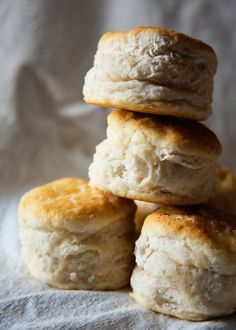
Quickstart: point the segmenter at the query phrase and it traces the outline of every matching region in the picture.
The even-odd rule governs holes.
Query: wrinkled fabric
[[[84,75],[91,66],[99,37],[107,30],[125,30],[140,25],[159,25],[182,31],[204,40],[214,46],[218,55],[219,67],[215,82],[213,115],[208,122],[220,138],[224,149],[222,161],[236,170],[236,132],[235,99],[236,80],[234,72],[236,68],[236,23],[235,19],[236,1],[186,0],[151,1],[131,0],[48,0],[34,1],[30,0],[10,1],[0,0],[0,16],[1,20],[0,39],[0,60],[1,64],[0,85],[0,277],[0,329],[174,329],[236,329],[236,315],[209,322],[196,323],[179,320],[143,309],[130,298],[128,289],[111,292],[64,291],[47,287],[33,280],[21,265],[20,258],[20,245],[18,236],[17,207],[19,199],[26,190],[47,181],[67,176],[87,177],[87,171],[97,144],[104,139],[105,135],[107,110],[85,105],[82,101],[82,89]]]

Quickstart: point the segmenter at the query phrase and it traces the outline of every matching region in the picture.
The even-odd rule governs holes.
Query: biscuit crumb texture
[[[133,227],[128,225],[129,219],[122,219],[94,233],[89,235],[85,233],[72,233],[65,231],[58,231],[38,230],[31,228],[21,228],[20,234],[22,245],[22,260],[27,266],[31,274],[38,280],[44,283],[63,289],[105,290],[120,288],[128,284],[133,266]],[[127,220],[127,226],[124,225]]]

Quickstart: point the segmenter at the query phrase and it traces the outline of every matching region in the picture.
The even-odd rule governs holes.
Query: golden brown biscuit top
[[[122,130],[127,135],[132,135],[136,132],[140,132],[148,139],[152,138],[158,144],[163,148],[175,148],[181,152],[185,153],[193,154],[197,153],[199,155],[207,158],[218,157],[221,152],[221,145],[214,133],[202,124],[188,120],[184,120],[168,117],[153,115],[149,115],[141,114],[129,111],[118,110],[112,112],[108,117],[108,125],[113,129],[117,131],[117,135]]]
[[[209,54],[217,66],[217,57],[215,52],[213,48],[209,45],[205,43],[198,39],[196,39],[185,34],[168,29],[160,27],[148,26],[141,26],[134,29],[127,31],[119,32],[121,31],[106,32],[101,38],[99,43],[101,46],[103,42],[129,39],[130,37],[134,37],[138,38],[143,35],[147,34],[154,37],[157,36],[164,36],[171,38],[174,42],[178,43],[182,43],[188,48],[189,45],[192,49],[197,52],[205,52]]]
[[[118,197],[111,194],[102,192],[89,186],[86,180],[71,178],[63,178],[33,189],[25,194],[20,201],[18,212],[21,224],[36,227],[45,227],[50,229],[55,228],[65,228],[70,227],[73,232],[73,225],[92,225],[96,226],[96,222],[105,223],[126,215],[135,211],[136,207],[133,201]]]
[[[188,240],[194,245],[202,246],[204,245],[215,251],[220,250],[224,250],[228,253],[236,253],[236,216],[221,210],[207,206],[197,205],[198,206],[182,207],[162,207],[147,217],[143,227],[142,232],[148,232],[152,235],[156,235],[160,236],[164,235],[175,239]]]

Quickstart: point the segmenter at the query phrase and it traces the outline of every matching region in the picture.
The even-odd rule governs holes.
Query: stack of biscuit
[[[89,169],[90,185],[104,191],[108,191],[119,196],[150,202],[171,205],[189,205],[205,202],[209,197],[212,191],[214,179],[215,166],[221,152],[221,146],[215,134],[195,120],[207,119],[211,113],[211,105],[213,89],[213,79],[217,66],[217,60],[214,50],[209,46],[198,40],[189,37],[183,34],[164,29],[149,27],[141,27],[128,32],[106,33],[100,40],[93,67],[85,76],[84,94],[86,102],[106,106],[110,106],[125,110],[113,111],[108,118],[107,138],[97,148],[93,162]]]
[[[122,109],[112,112],[108,117],[107,137],[96,149],[93,162],[89,169],[90,185],[104,191],[112,193],[118,196],[138,200],[137,204],[142,206],[138,211],[139,219],[136,224],[138,231],[142,228],[141,234],[136,242],[136,266],[131,277],[132,295],[140,304],[155,311],[190,320],[203,320],[232,312],[236,306],[236,299],[230,294],[231,290],[236,290],[236,264],[234,260],[236,251],[236,241],[234,217],[202,204],[217,197],[213,193],[215,183],[216,164],[221,152],[221,146],[215,134],[197,121],[205,120],[210,116],[213,88],[213,79],[217,66],[217,60],[214,50],[203,42],[169,30],[150,27],[141,27],[128,32],[106,33],[100,40],[93,67],[86,75],[84,89],[85,102]],[[149,213],[147,219],[142,218]]]
[[[216,192],[216,165],[221,152],[221,146],[215,134],[200,122],[210,117],[213,88],[213,78],[216,72],[217,60],[214,50],[208,45],[181,33],[154,27],[141,27],[127,32],[110,32],[105,34],[99,42],[93,68],[87,73],[83,92],[86,102],[101,106],[118,108],[108,116],[107,138],[97,146],[93,161],[89,168],[89,182],[73,178],[59,180],[34,189],[23,196],[19,208],[20,230],[23,260],[34,277],[43,282],[60,288],[97,290],[116,289],[126,285],[131,277],[132,295],[137,302],[151,310],[189,320],[203,320],[231,313],[236,309],[236,220],[234,216],[209,206],[221,195]],[[136,265],[133,271],[134,219],[136,209],[135,200],[148,210],[141,214],[138,226],[139,237],[135,244]]]

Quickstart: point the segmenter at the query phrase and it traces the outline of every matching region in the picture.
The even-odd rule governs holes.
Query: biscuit
[[[138,236],[140,235],[143,224],[144,221],[147,216],[152,213],[158,208],[159,204],[145,202],[143,201],[135,201],[136,207],[137,205],[137,210],[135,216],[135,221],[134,219],[135,225],[135,229],[137,237]]]
[[[216,135],[203,125],[199,123],[158,116],[145,115],[127,111],[118,110],[112,112],[108,117],[107,139],[97,146],[93,161],[89,168],[90,185],[104,191],[111,192],[116,195],[146,202],[176,205],[196,204],[206,201],[210,196],[212,189],[216,162],[221,152],[221,147]]]
[[[107,107],[112,107],[140,112],[173,116],[195,120],[204,120],[210,117],[213,88],[213,80],[217,67],[217,59],[214,51],[209,45],[181,33],[161,28],[148,26],[139,28],[126,32],[109,32],[103,35],[99,42],[93,68],[87,73],[83,90],[85,102]]]
[[[162,207],[147,217],[142,228],[141,234],[136,243],[135,253],[137,266],[131,277],[131,283],[134,299],[144,306],[158,312],[175,316],[183,319],[200,321],[233,313],[236,307],[236,217],[223,211],[206,206],[178,207]]]
[[[133,201],[121,198],[90,188],[87,181],[73,178],[64,178],[34,189],[26,193],[21,199],[18,210],[20,227],[20,235],[22,247],[22,260],[34,278],[44,283],[63,289],[77,289],[100,290],[116,289],[124,286],[129,283],[133,263],[134,227],[133,219],[136,207]]]
[[[207,203],[208,204],[212,206],[229,212],[236,215],[236,177],[233,171],[232,171],[228,168],[224,166],[218,165],[216,168],[215,184],[214,185],[213,191]]]

